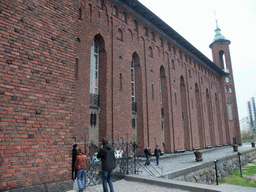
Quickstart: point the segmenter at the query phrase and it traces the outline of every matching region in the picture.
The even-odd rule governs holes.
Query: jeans
[[[77,181],[79,189],[79,190],[83,188],[84,189],[85,180],[85,176],[86,170],[84,169],[79,169],[77,172]]]
[[[108,183],[110,190],[110,192],[114,192],[114,190],[112,180],[113,174],[113,170],[109,171],[106,171],[102,170],[102,174],[103,186],[103,190],[104,192],[108,192],[108,188],[107,183]]]
[[[156,164],[159,165],[159,156],[156,156]]]
[[[150,165],[150,155],[146,155],[146,161],[145,165]]]

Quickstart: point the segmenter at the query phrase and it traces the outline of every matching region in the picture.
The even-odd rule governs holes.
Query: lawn
[[[242,168],[242,179],[240,176],[240,169],[237,170],[233,172],[230,172],[225,178],[221,177],[219,181],[221,183],[225,183],[229,184],[242,186],[247,187],[251,187],[256,188],[256,160],[255,160],[250,163]]]

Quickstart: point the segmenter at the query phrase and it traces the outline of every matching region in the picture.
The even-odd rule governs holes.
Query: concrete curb
[[[128,181],[139,182],[154,185],[156,185],[168,188],[172,188],[190,191],[193,192],[221,192],[220,190],[216,189],[216,186],[207,185],[203,184],[193,183],[181,181],[172,180],[161,178],[155,178],[143,176],[135,175],[127,175],[123,178]]]

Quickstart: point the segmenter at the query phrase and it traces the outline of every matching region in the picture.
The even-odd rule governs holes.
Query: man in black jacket
[[[72,154],[72,180],[75,181],[77,175],[77,171],[73,169],[75,168],[74,167],[77,155],[77,146],[79,145],[75,144],[73,145]]]
[[[150,165],[150,158],[151,152],[149,146],[147,146],[147,147],[144,151],[144,153],[146,157],[146,161],[145,166]]]
[[[103,139],[102,140],[102,145],[100,150],[97,155],[97,158],[101,159],[102,165],[102,174],[103,186],[103,190],[104,192],[108,192],[108,190],[107,183],[108,183],[110,190],[110,192],[114,192],[112,180],[113,174],[116,170],[115,169],[115,162],[114,149],[109,145],[107,140],[105,138]]]

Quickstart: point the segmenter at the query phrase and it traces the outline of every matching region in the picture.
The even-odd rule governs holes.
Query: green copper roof
[[[218,27],[217,20],[216,21],[216,26],[215,33],[216,33],[214,38],[213,41],[213,42],[217,40],[225,39],[225,37],[220,33],[221,29]]]

